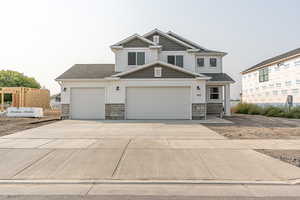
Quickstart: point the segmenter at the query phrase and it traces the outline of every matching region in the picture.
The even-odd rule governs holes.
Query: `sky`
[[[58,83],[53,80],[74,64],[91,63],[114,63],[114,55],[109,46],[135,33],[143,34],[157,28],[163,31],[172,31],[209,49],[224,51],[229,54],[223,58],[223,71],[235,79],[236,83],[232,86],[231,94],[232,98],[238,98],[241,88],[241,71],[252,66],[263,60],[300,47],[300,0],[294,0],[204,0],[114,0],[0,0],[0,70],[16,70],[34,78],[54,94],[59,92],[60,88]]]

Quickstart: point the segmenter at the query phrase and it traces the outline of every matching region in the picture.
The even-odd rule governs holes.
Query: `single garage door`
[[[105,117],[105,95],[104,88],[72,88],[71,91],[71,118],[74,119],[104,119]]]
[[[126,111],[127,119],[190,119],[191,102],[190,99],[190,87],[140,87],[138,88],[127,88],[126,99],[127,108]]]

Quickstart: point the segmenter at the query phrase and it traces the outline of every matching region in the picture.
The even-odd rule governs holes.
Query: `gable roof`
[[[160,29],[155,29],[143,35],[144,38],[145,36],[145,38],[155,33],[157,33],[169,39],[174,41],[175,42],[184,46],[191,49],[196,49],[195,47],[183,41],[176,39],[178,38],[173,37],[168,34],[164,33],[165,32],[158,30]]]
[[[243,71],[242,74],[252,71],[256,69],[274,64],[291,58],[296,56],[300,56],[300,48],[298,48],[293,50],[282,54],[268,59],[261,62]]]
[[[113,64],[75,64],[70,68],[54,80],[74,79],[102,79],[104,78],[112,75],[115,74],[114,67],[116,66]]]
[[[139,35],[139,34],[136,34],[132,35],[128,37],[123,40],[122,40],[115,44],[110,47],[118,46],[122,46],[121,45],[130,41],[136,38],[137,38],[149,44],[150,45],[156,46],[156,44],[150,40],[146,38]]]
[[[202,46],[200,46],[200,45],[177,34],[171,31],[168,31],[167,34],[175,38],[184,42],[193,46],[198,49],[199,49],[199,52],[208,53],[213,53],[222,54],[226,55],[227,53],[219,51],[211,50],[208,49]]]
[[[209,79],[211,78],[204,75],[198,73],[192,72],[183,68],[170,64],[160,61],[156,61],[154,62],[137,67],[123,72],[117,73],[111,76],[114,77],[120,77],[128,74],[133,73],[146,68],[156,65],[161,65],[165,67],[168,67],[175,70],[191,75],[195,77],[197,77],[205,79]]]

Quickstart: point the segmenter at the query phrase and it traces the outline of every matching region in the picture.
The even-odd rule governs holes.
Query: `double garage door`
[[[138,87],[134,88],[126,88],[126,119],[190,119],[191,106],[190,95],[190,88],[186,87]],[[73,88],[71,91],[71,119],[105,119],[105,93],[104,88]]]

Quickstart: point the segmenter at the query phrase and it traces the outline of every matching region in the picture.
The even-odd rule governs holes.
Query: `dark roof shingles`
[[[207,81],[228,81],[235,82],[230,76],[225,73],[200,73],[209,77],[211,77],[211,79]]]
[[[300,48],[296,48],[298,49],[295,49],[291,51],[285,53],[271,58],[263,61],[243,71],[244,72],[246,72],[261,66],[269,64],[280,60],[285,58],[299,54],[300,54]]]
[[[58,77],[55,79],[100,79],[111,76],[112,75],[115,73],[114,69],[115,65],[113,64],[75,64],[70,68]]]

